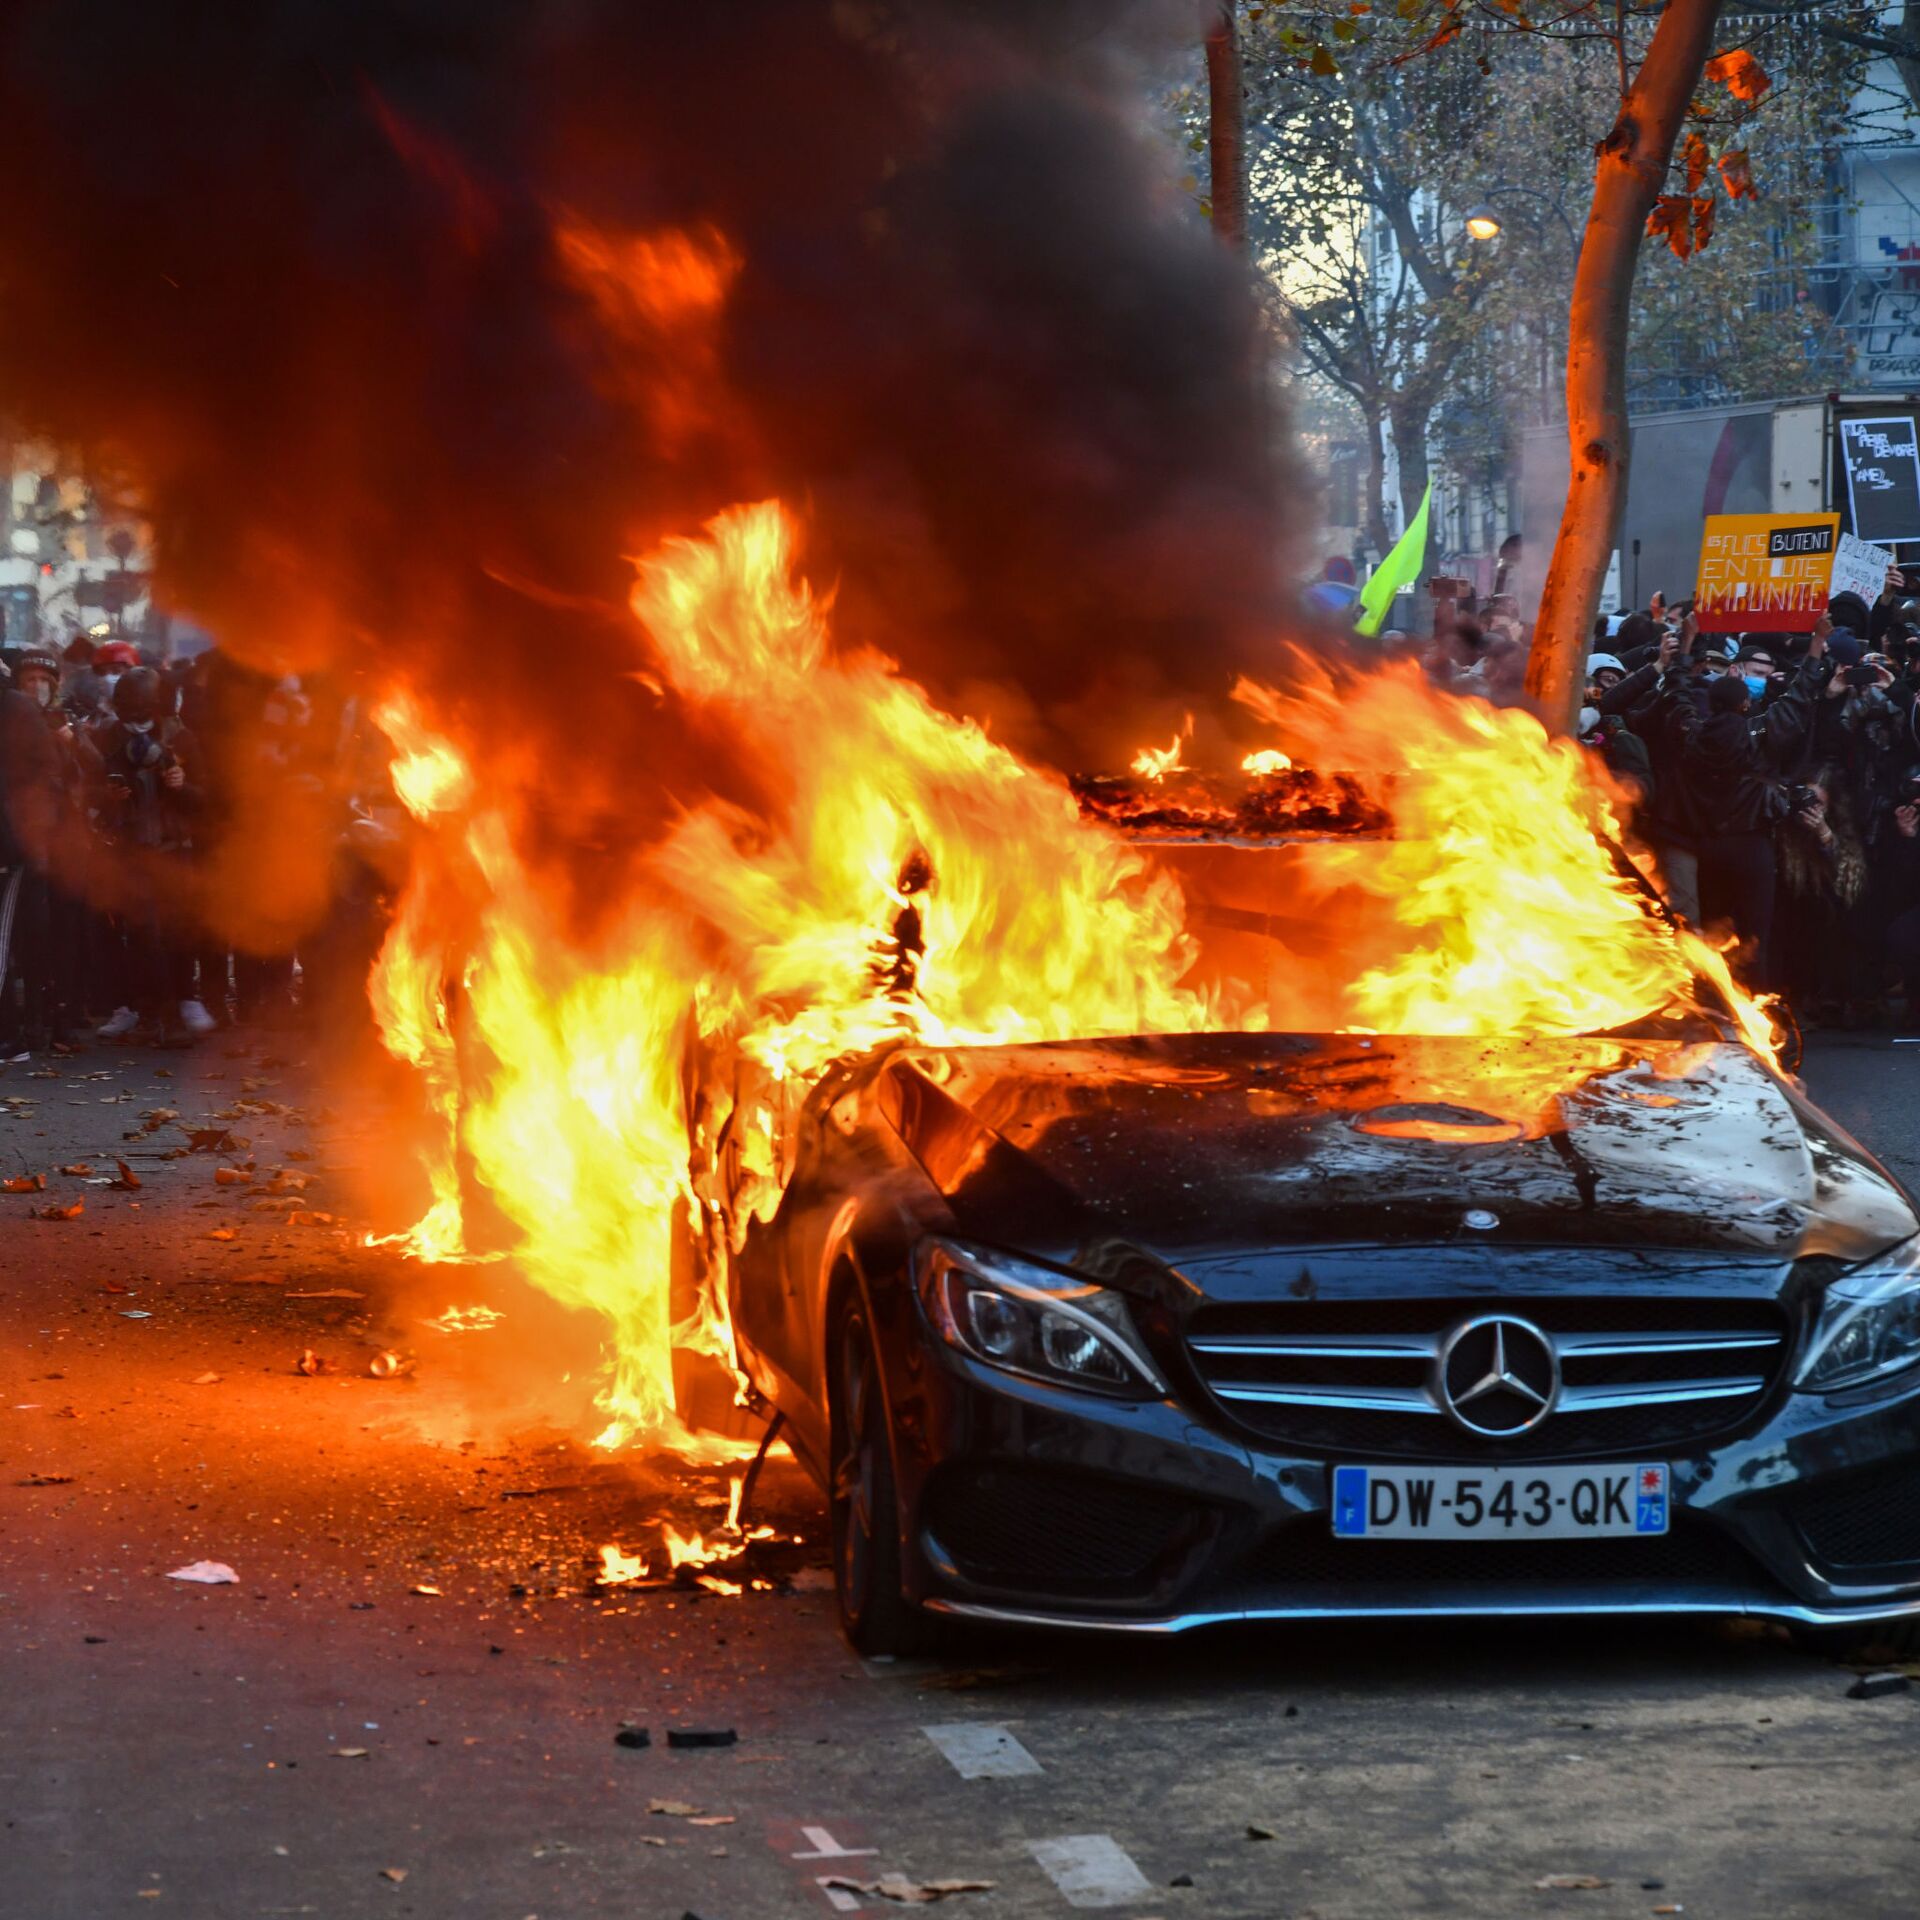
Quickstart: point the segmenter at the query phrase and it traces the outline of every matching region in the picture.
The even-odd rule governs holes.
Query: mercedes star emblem
[[[1435,1367],[1435,1391],[1443,1408],[1459,1427],[1478,1436],[1503,1438],[1524,1434],[1547,1416],[1558,1397],[1561,1382],[1558,1355],[1550,1338],[1529,1320],[1492,1313],[1470,1319],[1455,1328],[1442,1345]]]

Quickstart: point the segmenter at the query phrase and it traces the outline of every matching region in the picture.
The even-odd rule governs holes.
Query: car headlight
[[[919,1291],[931,1322],[948,1344],[986,1364],[1045,1381],[1132,1397],[1165,1393],[1165,1384],[1140,1345],[1122,1296],[1088,1280],[1008,1254],[944,1239],[924,1242],[919,1261]]]
[[[1835,1279],[1827,1287],[1815,1334],[1796,1384],[1804,1390],[1827,1391],[1849,1386],[1920,1363],[1920,1236]]]

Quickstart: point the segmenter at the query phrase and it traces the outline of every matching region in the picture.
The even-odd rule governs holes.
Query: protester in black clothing
[[[1696,832],[1701,915],[1707,923],[1730,922],[1752,949],[1754,978],[1770,979],[1770,945],[1776,885],[1774,831],[1791,809],[1781,771],[1802,752],[1812,724],[1814,704],[1825,681],[1825,634],[1815,633],[1805,662],[1759,713],[1745,674],[1715,680],[1702,701],[1670,674],[1663,695],[1663,716],[1678,745],[1674,778]]]
[[[1881,880],[1889,913],[1885,937],[1886,956],[1897,981],[1904,986],[1910,1010],[1920,1009],[1920,767],[1903,783],[1902,798],[1890,814],[1890,831],[1880,857]]]
[[[10,686],[0,691],[0,1032],[9,1048],[38,1039],[50,1023],[47,953],[48,899],[45,874],[58,820],[62,771],[58,751],[38,704],[30,694]]]
[[[1824,764],[1794,797],[1797,803],[1780,830],[1778,845],[1780,891],[1775,943],[1779,980],[1805,1024],[1840,1017],[1845,1025],[1854,1025],[1876,993],[1873,907],[1868,863],[1841,766]]]
[[[122,917],[127,969],[127,997],[101,1032],[105,1037],[122,1037],[141,1023],[158,1025],[164,1037],[181,1024],[192,1034],[206,1033],[215,1024],[195,996],[182,944],[186,883],[185,857],[202,795],[194,774],[199,758],[198,742],[173,714],[176,688],[151,668],[139,668],[122,675],[113,692],[114,719],[100,730],[95,742],[100,761],[99,809],[103,825],[122,851],[132,899]]]

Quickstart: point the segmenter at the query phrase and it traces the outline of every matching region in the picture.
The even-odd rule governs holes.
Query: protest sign
[[[1839,535],[1838,514],[1715,515],[1706,518],[1695,599],[1700,631],[1725,633],[1749,630],[1779,633],[1811,631],[1827,604]]]
[[[1835,554],[1828,598],[1847,592],[1858,594],[1871,608],[1885,588],[1888,569],[1896,562],[1894,552],[1848,534],[1841,534]]]
[[[1920,436],[1913,414],[1843,419],[1841,440],[1853,529],[1859,537],[1876,543],[1920,538]]]

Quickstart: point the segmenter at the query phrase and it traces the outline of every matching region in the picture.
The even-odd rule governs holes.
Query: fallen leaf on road
[[[656,1847],[664,1847],[669,1844],[662,1836],[644,1835],[641,1839],[641,1844]]]
[[[190,1384],[199,1385],[206,1385],[219,1383],[223,1377],[216,1372],[208,1371],[194,1377]]]
[[[250,1183],[253,1177],[249,1171],[227,1166],[221,1166],[216,1170],[215,1179],[218,1185],[233,1185]]]
[[[331,1757],[336,1757],[353,1759],[370,1757],[370,1750],[362,1747],[348,1747],[334,1750]]]
[[[12,1194],[44,1191],[47,1181],[43,1174],[33,1174],[8,1178],[4,1182],[0,1182],[0,1192]]]
[[[1612,1881],[1590,1874],[1551,1874],[1535,1880],[1532,1884],[1536,1890],[1598,1890],[1611,1887]]]
[[[428,1597],[442,1597],[442,1590],[436,1585],[423,1583],[413,1586],[408,1590],[413,1594]]]
[[[170,1572],[166,1577],[185,1582],[210,1585],[238,1583],[237,1573],[227,1564],[209,1560],[200,1560]]]
[[[402,1883],[408,1876],[408,1869],[394,1867],[380,1869],[380,1876],[396,1884]]]
[[[312,1377],[330,1369],[330,1363],[310,1349],[305,1349],[296,1363],[296,1370],[300,1375]]]
[[[126,1190],[139,1190],[143,1183],[123,1159],[116,1159],[116,1166],[118,1170],[118,1179],[112,1184]]]
[[[65,1206],[48,1206],[34,1210],[33,1217],[51,1221],[65,1221],[80,1217],[84,1210],[84,1202],[77,1201]]]
[[[693,1804],[681,1801],[656,1799],[649,1802],[647,1811],[651,1814],[677,1818],[694,1819],[702,1816],[704,1810]]]
[[[65,1474],[34,1473],[15,1483],[22,1486],[39,1487],[72,1484],[74,1475]]]
[[[153,1132],[177,1119],[178,1115],[176,1109],[156,1108],[143,1113],[141,1131],[148,1133]]]
[[[244,1150],[244,1142],[239,1141],[227,1128],[188,1129],[188,1152],[231,1152]]]
[[[735,1823],[737,1816],[725,1815],[703,1815],[689,1817],[689,1824],[693,1826],[710,1827]]]
[[[74,1177],[87,1177],[93,1173],[93,1167],[87,1162],[76,1162],[61,1166],[58,1170],[62,1175]]]
[[[1246,1829],[1246,1835],[1248,1839],[1256,1841],[1268,1841],[1277,1838],[1276,1830],[1259,1825],[1249,1823]]]
[[[222,1228],[209,1231],[207,1237],[213,1240],[227,1242],[236,1240],[238,1236],[236,1230],[231,1228]]]
[[[900,1875],[886,1875],[870,1882],[836,1875],[823,1878],[819,1883],[824,1888],[877,1897],[901,1903],[918,1904],[933,1903],[958,1894],[991,1891],[996,1884],[990,1881],[966,1879],[946,1879],[918,1882],[911,1881]]]

